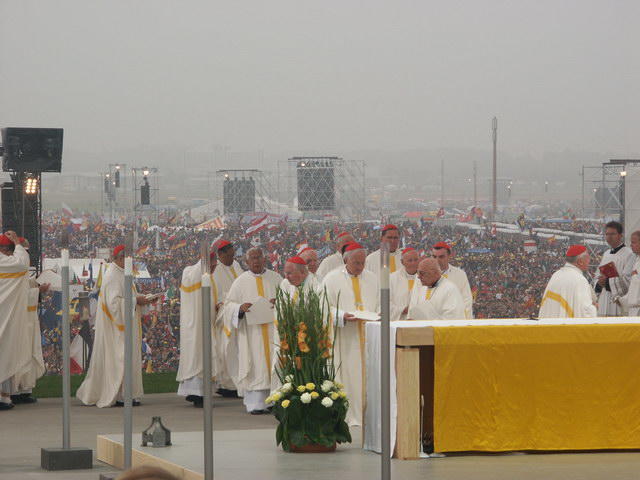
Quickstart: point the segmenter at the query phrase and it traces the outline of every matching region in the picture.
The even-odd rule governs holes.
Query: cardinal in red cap
[[[354,241],[354,237],[348,232],[341,232],[336,238],[336,251],[335,253],[324,258],[317,269],[315,273],[319,280],[323,278],[331,271],[337,268],[341,268],[344,264],[342,256],[344,252],[345,245]]]
[[[317,271],[319,266],[319,262],[318,257],[316,250],[312,248],[307,246],[301,250],[298,254],[306,263],[308,269],[310,273],[315,275]]]
[[[288,292],[297,299],[296,289],[306,283],[309,273],[305,260],[299,256],[293,256],[286,260],[284,268],[284,277],[285,277],[280,286],[283,290]]]
[[[399,248],[400,242],[400,236],[398,227],[392,224],[388,224],[381,227],[381,242],[387,243],[390,252],[389,259],[389,265],[390,273],[394,273],[400,266],[401,258],[401,252]],[[377,276],[379,276],[380,266],[380,250],[378,249],[367,256],[365,268],[371,271]]]
[[[28,363],[32,351],[29,347],[33,342],[34,337],[26,334],[25,330],[28,319],[27,315],[29,284],[28,274],[29,264],[29,255],[19,243],[17,235],[13,231],[9,231],[4,235],[0,235],[0,333],[0,383],[7,381],[11,382],[24,366]],[[1,388],[0,393],[0,410],[7,410],[13,407],[9,389]],[[40,332],[38,328],[38,337]]]
[[[334,362],[341,365],[338,374],[338,381],[345,383],[345,390],[355,392],[362,392],[362,376],[363,330],[364,326],[358,315],[369,318],[373,318],[379,310],[379,291],[378,278],[372,273],[365,269],[366,251],[360,243],[352,242],[346,246],[344,256],[344,264],[330,272],[325,276],[323,283],[323,292],[325,288],[328,300],[338,328]],[[362,403],[360,395],[352,395],[346,421],[351,425],[361,425]]]
[[[452,257],[452,247],[448,242],[440,241],[433,245],[431,252],[431,256],[436,259],[442,272],[442,276],[452,282],[458,289],[463,299],[464,305],[465,318],[469,319],[473,317],[473,297],[466,272],[459,267],[449,264]]]
[[[539,318],[588,318],[597,316],[597,309],[594,303],[593,289],[584,276],[589,267],[590,257],[586,247],[582,245],[572,245],[567,249],[565,257],[567,263],[551,276],[541,300]]]

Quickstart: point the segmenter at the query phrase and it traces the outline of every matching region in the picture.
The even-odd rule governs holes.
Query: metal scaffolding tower
[[[300,156],[279,161],[277,174],[278,188],[278,200],[288,206],[299,210],[306,216],[320,216],[328,214],[333,214],[344,220],[362,221],[366,216],[365,162],[358,160],[348,160],[335,156],[322,156],[304,157]]]
[[[274,212],[276,208],[273,187],[268,175],[260,169],[229,169],[216,171],[215,193],[214,198],[222,200],[223,214],[236,214],[258,212]]]

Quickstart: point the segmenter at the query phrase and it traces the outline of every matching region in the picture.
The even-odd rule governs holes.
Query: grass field
[[[177,392],[178,385],[175,379],[177,373],[173,372],[165,372],[161,373],[143,373],[143,384],[145,393],[158,393]],[[47,375],[38,380],[36,387],[33,391],[33,395],[37,398],[62,397],[62,377],[58,375]],[[85,375],[71,375],[71,395],[75,396],[76,391],[82,382]]]

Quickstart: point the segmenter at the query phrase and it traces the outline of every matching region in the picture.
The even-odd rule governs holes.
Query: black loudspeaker
[[[141,205],[150,205],[150,185],[145,180],[145,183],[140,187],[141,197]]]
[[[63,129],[35,128],[11,128],[2,128],[3,158],[3,171],[52,172],[61,172],[61,168],[63,144]]]

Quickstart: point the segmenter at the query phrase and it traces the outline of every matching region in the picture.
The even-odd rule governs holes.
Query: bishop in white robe
[[[343,251],[344,246],[355,241],[352,235],[346,232],[341,232],[336,239],[336,252],[324,258],[320,264],[316,273],[319,280],[323,280],[326,275],[333,270],[344,266]]]
[[[415,286],[413,291],[408,312],[408,318],[414,320],[465,320],[464,304],[458,288],[450,281],[442,276],[442,272],[436,259],[428,258],[420,262],[417,273],[421,283]]]
[[[14,376],[24,369],[29,360],[29,346],[32,339],[27,336],[23,325],[27,322],[28,288],[28,272],[30,261],[28,253],[20,243],[17,235],[13,231],[9,231],[0,236],[0,410],[6,410],[13,407],[10,397],[13,390],[12,380]]]
[[[581,245],[573,245],[566,251],[566,264],[552,275],[545,289],[540,305],[539,318],[588,318],[597,316],[597,310],[593,301],[593,290],[583,273],[588,270],[590,258],[586,248]]]
[[[442,272],[442,276],[452,282],[458,289],[463,299],[464,305],[465,318],[469,319],[473,318],[473,297],[467,275],[462,269],[450,264],[450,260],[452,255],[452,248],[447,242],[437,242],[432,249],[432,255],[438,262]]]
[[[202,263],[200,259],[196,264],[186,267],[183,272],[180,289],[180,359],[176,379],[179,383],[178,394],[185,397],[196,407],[201,408],[203,404],[203,343],[202,330],[203,326],[202,309]],[[209,274],[211,286],[211,327],[212,349],[212,378],[208,380],[212,382],[217,374],[217,337],[215,329],[215,321],[221,305],[220,302],[218,288],[213,276],[217,263],[214,251],[210,255],[210,269]]]
[[[305,261],[308,271],[312,274],[317,278],[317,272],[319,268],[319,263],[318,256],[316,250],[310,247],[306,247],[299,252],[299,256]]]
[[[632,233],[630,239],[630,246],[635,255],[635,260],[633,269],[631,273],[630,281],[627,293],[618,299],[625,311],[627,311],[629,316],[640,316],[640,234],[640,230]]]
[[[233,380],[238,371],[238,339],[233,330],[225,327],[224,320],[223,306],[216,319],[217,350],[218,370],[216,379],[219,387],[217,393],[224,397],[238,398],[237,388]],[[236,278],[243,273],[243,269],[235,259],[235,246],[229,241],[221,239],[213,247],[217,250],[218,264],[213,274],[213,278],[217,286],[220,302],[225,302],[227,294]]]
[[[266,262],[262,249],[253,247],[247,251],[246,260],[249,270],[241,274],[233,283],[225,301],[224,323],[226,328],[234,331],[238,336],[238,345],[239,363],[233,382],[244,395],[244,402],[247,412],[254,414],[268,413],[266,402],[271,386],[272,352],[274,340],[274,330],[275,310],[269,313],[267,318],[253,319],[263,323],[250,323],[247,314],[256,300],[261,297],[271,302],[275,302],[276,289],[282,280],[281,276],[274,272],[265,268]]]
[[[613,262],[618,272],[618,277],[608,278],[601,274],[596,275],[594,282],[595,291],[598,296],[598,316],[620,316],[625,314],[624,310],[620,303],[613,300],[626,294],[628,289],[635,260],[635,256],[631,249],[624,244],[623,226],[618,222],[610,222],[606,225],[605,232],[605,238],[611,249],[604,252],[600,262],[599,267],[607,264]]]
[[[334,363],[337,369],[336,377],[345,387],[349,400],[349,408],[346,421],[351,426],[362,425],[365,370],[365,320],[357,318],[358,311],[379,312],[380,307],[378,278],[372,273],[364,268],[366,253],[362,246],[352,242],[345,250],[345,267],[330,272],[323,281],[323,286],[326,290],[334,321],[338,329],[334,349]]]
[[[416,276],[419,260],[418,252],[413,247],[406,247],[402,252],[401,261],[402,267],[390,275],[390,317],[392,321],[397,320],[406,320],[412,291],[416,282]]]
[[[95,321],[95,333],[93,351],[87,375],[76,393],[76,397],[86,405],[95,405],[100,408],[124,405],[124,396],[123,387],[125,366],[124,361],[125,337],[124,274],[125,253],[123,245],[118,245],[113,252],[113,261],[107,268],[102,281]],[[139,306],[151,303],[144,295],[137,295],[134,285],[132,294],[134,301],[132,314],[133,322],[132,395],[134,399],[134,406],[139,404],[139,398],[143,395],[142,374],[141,329]]]
[[[398,228],[395,225],[389,224],[382,227],[381,232],[381,241],[387,243],[389,247],[389,270],[392,275],[401,266],[401,250],[399,249],[400,237]],[[380,250],[378,249],[367,256],[365,265],[365,269],[370,271],[379,278],[380,270]]]

